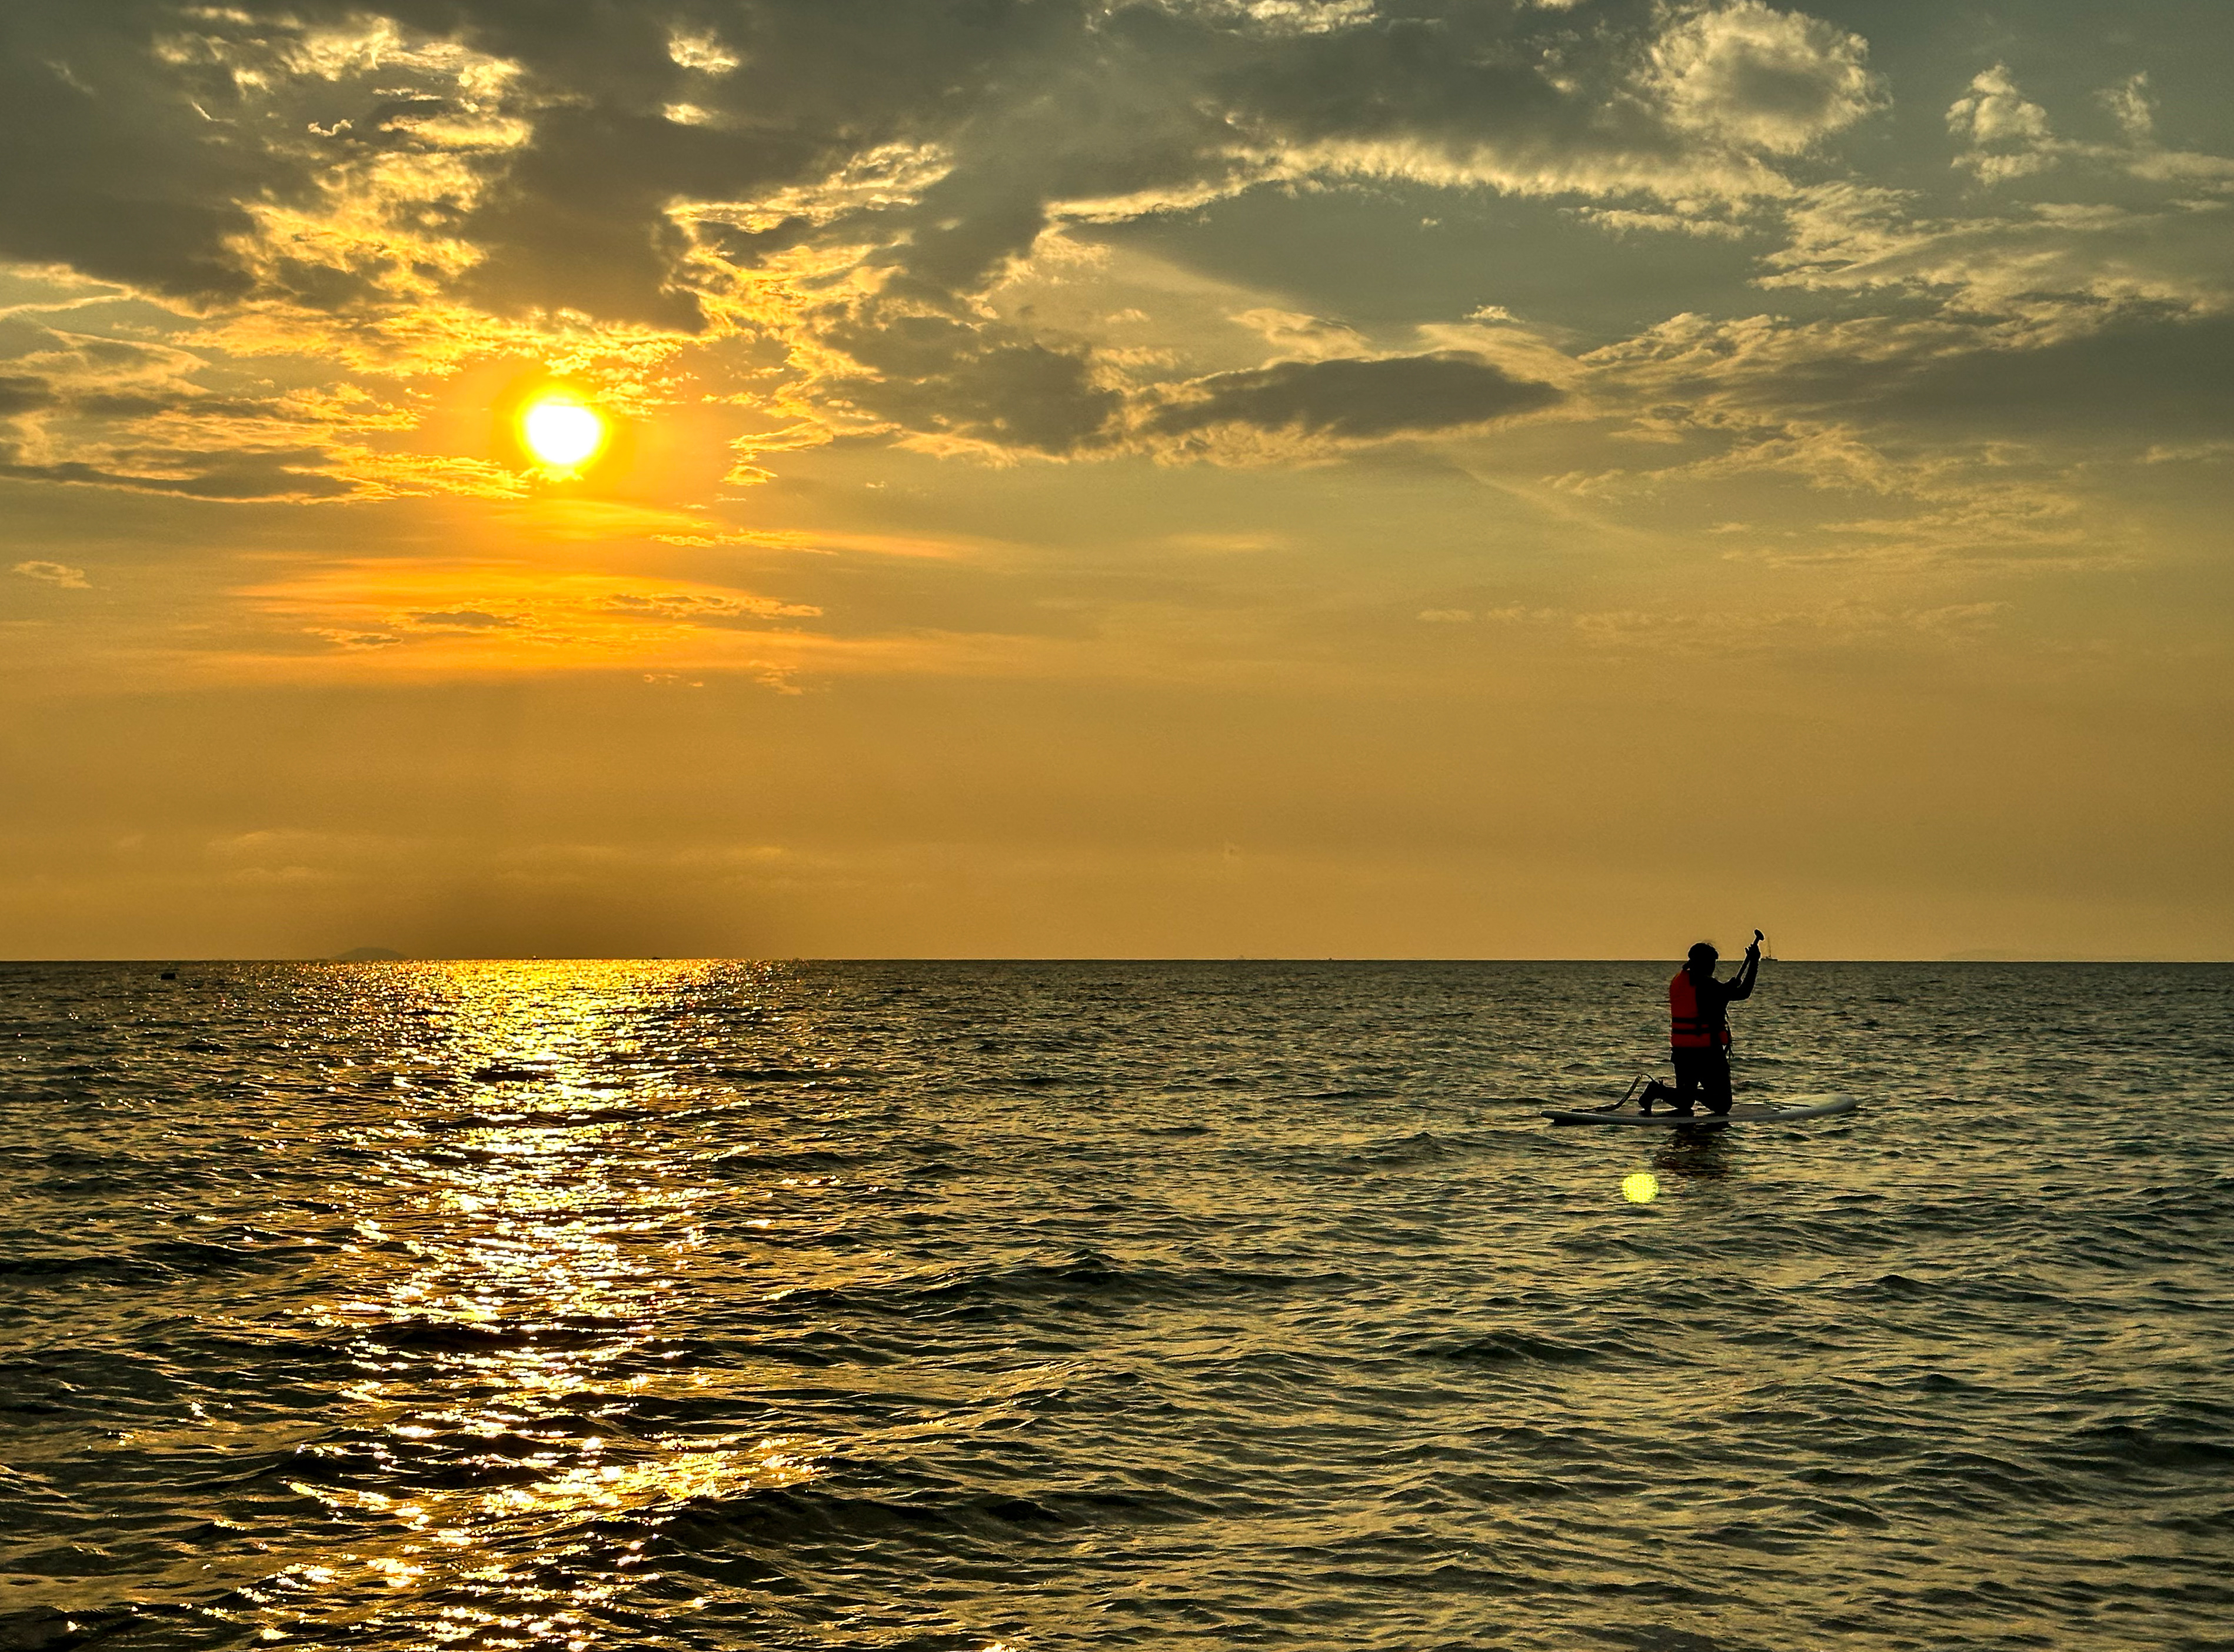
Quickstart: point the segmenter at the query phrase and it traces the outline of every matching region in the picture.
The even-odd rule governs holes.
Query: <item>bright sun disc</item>
[[[577,402],[553,398],[535,402],[521,417],[521,435],[527,448],[542,464],[554,469],[571,469],[584,463],[597,453],[604,441],[604,421],[596,411]]]

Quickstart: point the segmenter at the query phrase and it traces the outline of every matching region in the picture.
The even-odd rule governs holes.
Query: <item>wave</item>
[[[0,1519],[17,1583],[0,1647],[210,1648],[311,1642],[389,1652],[564,1634],[668,1652],[793,1647],[1102,1652],[1123,1647],[1636,1649],[1999,1647],[2015,1635],[2095,1652],[2221,1640],[2234,1409],[2222,1377],[2234,1218],[2218,1099],[2234,970],[2136,974],[1975,971],[1930,988],[1871,965],[1782,971],[1747,1005],[1749,1048],[1774,1093],[1864,1092],[1852,1126],[1733,1132],[1695,1148],[1552,1130],[1517,1098],[1623,1083],[1661,976],[1626,966],[706,965],[692,978],[617,963],[585,970],[545,1025],[543,973],[240,970],[223,1001],[173,994],[142,1022],[143,983],[101,966],[0,970],[0,1004],[19,1028],[0,1112],[10,1214],[0,1240],[0,1411],[10,1433]],[[2011,1106],[2081,1090],[2084,1107]],[[2125,1021],[2122,1051],[2087,1028]]]

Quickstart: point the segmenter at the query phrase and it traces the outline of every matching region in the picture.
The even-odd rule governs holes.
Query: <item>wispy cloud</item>
[[[39,582],[69,589],[88,589],[89,583],[83,570],[49,560],[29,559],[13,564],[12,571],[18,576]]]
[[[314,638],[343,656],[378,655],[395,668],[414,672],[429,663],[469,669],[600,668],[624,662],[759,669],[765,663],[751,641],[768,642],[771,630],[794,636],[798,622],[820,617],[822,608],[751,592],[645,577],[552,571],[518,563],[420,560],[351,560],[325,564],[247,588],[242,594],[278,626],[271,645],[282,650],[286,635]]]

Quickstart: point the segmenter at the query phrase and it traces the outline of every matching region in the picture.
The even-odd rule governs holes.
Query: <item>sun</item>
[[[519,435],[525,448],[545,468],[560,472],[578,470],[595,457],[607,442],[607,421],[596,409],[569,395],[553,393],[529,402],[519,417]]]

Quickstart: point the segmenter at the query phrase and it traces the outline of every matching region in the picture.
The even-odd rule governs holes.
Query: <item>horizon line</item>
[[[1297,963],[1392,964],[1403,963],[1540,963],[1682,964],[1681,957],[1565,956],[1558,957],[1408,955],[1212,955],[1085,954],[1009,955],[860,954],[675,955],[603,953],[499,954],[454,953],[412,955],[380,949],[377,956],[325,955],[274,957],[258,956],[0,957],[0,968],[36,965],[103,964],[160,967],[257,964],[366,964],[474,963],[1135,963],[1148,964]],[[1969,951],[1931,957],[1868,956],[1764,958],[1765,964],[1907,963],[1911,964],[2227,964],[2234,958],[2148,955],[2060,956]]]

